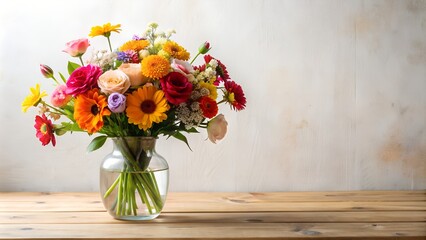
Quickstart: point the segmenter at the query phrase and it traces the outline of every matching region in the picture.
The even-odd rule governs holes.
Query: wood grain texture
[[[0,239],[172,239],[331,239],[393,239],[426,239],[426,191],[353,191],[351,192],[316,192],[224,193],[215,192],[185,193],[170,193],[163,213],[155,220],[143,222],[118,221],[112,218],[103,209],[98,193],[72,193],[0,192]]]

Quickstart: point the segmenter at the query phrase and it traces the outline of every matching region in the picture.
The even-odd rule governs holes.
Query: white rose
[[[207,129],[208,135],[209,140],[214,143],[216,143],[217,140],[219,140],[223,139],[226,134],[227,130],[227,122],[225,119],[223,114],[219,114],[219,115],[209,121]]]
[[[109,70],[104,73],[99,77],[98,81],[98,85],[102,92],[106,94],[110,94],[115,92],[119,93],[124,94],[130,86],[130,80],[129,78],[123,71],[119,70]]]
[[[147,82],[147,80],[143,77],[140,64],[132,63],[124,63],[119,67],[119,71],[120,70],[126,74],[129,78],[130,80],[130,84],[132,87],[136,87],[142,85],[142,84]]]

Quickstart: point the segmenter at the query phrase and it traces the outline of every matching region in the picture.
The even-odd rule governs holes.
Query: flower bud
[[[53,77],[53,73],[54,73],[52,69],[48,66],[43,64],[40,64],[40,70],[42,74],[45,78],[51,78]]]
[[[223,139],[226,134],[227,130],[227,126],[228,124],[226,120],[225,119],[223,114],[220,114],[216,116],[216,117],[209,121],[207,129],[208,135],[209,140],[213,143],[216,143],[217,140],[219,140]]]
[[[211,49],[210,47],[210,43],[208,42],[206,42],[201,45],[200,46],[198,50],[200,54],[205,54]]]

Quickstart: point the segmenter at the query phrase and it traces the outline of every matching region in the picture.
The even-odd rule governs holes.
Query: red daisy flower
[[[243,91],[240,85],[232,81],[226,81],[224,85],[227,92],[225,94],[225,98],[227,102],[231,104],[231,107],[235,110],[239,111],[244,109],[246,105],[246,99]]]
[[[219,60],[214,58],[210,55],[206,55],[205,54],[204,59],[207,65],[212,59],[215,59],[218,63],[218,65],[216,69],[219,80],[219,81],[223,80],[224,81],[228,80],[230,77],[227,70],[225,65]]]
[[[34,127],[36,128],[36,136],[41,142],[43,146],[44,146],[52,142],[53,147],[54,146],[56,145],[56,141],[54,133],[54,128],[52,122],[44,115],[46,114],[42,114],[42,116],[38,116],[38,114],[35,118],[35,123]]]
[[[207,118],[212,118],[216,116],[218,112],[218,106],[215,100],[211,99],[210,97],[204,96],[199,99],[200,107],[203,113],[203,116]]]

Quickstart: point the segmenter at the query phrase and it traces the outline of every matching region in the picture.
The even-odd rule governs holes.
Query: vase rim
[[[146,140],[150,139],[157,140],[158,138],[159,137],[149,136],[126,136],[122,137],[107,137],[114,140],[115,139],[119,139],[123,138],[130,139],[135,139],[137,138],[148,139]]]

